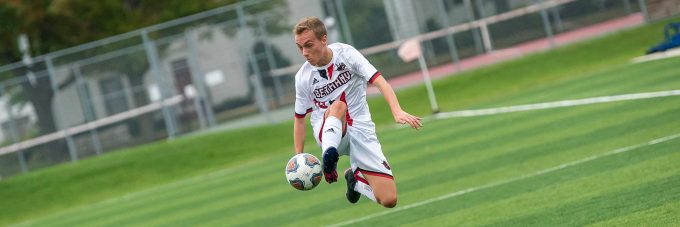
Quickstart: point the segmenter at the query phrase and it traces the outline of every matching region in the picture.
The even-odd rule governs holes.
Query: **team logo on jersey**
[[[319,88],[314,89],[313,93],[315,97],[315,98],[319,99],[324,97],[330,94],[337,89],[341,87],[350,81],[352,74],[348,71],[341,73],[334,81],[323,86]]]
[[[318,83],[319,82],[315,77],[313,80],[313,84],[312,82],[313,85]]]
[[[384,167],[388,169],[389,170],[391,170],[391,168],[389,164],[385,161],[382,162],[382,163]]]
[[[346,66],[344,63],[338,63],[340,64],[335,64],[337,71],[341,71],[345,70]]]

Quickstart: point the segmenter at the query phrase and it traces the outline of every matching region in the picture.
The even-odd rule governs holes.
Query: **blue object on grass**
[[[647,50],[646,54],[650,54],[658,52],[662,52],[672,48],[680,46],[680,22],[678,23],[670,23],[665,26],[664,31],[665,41],[655,46],[654,46]]]

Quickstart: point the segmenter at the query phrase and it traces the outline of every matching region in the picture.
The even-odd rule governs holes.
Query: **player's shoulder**
[[[330,48],[342,58],[349,59],[357,57],[355,56],[361,53],[354,47],[348,44],[337,42],[339,43],[334,43],[329,45],[329,49]]]
[[[295,77],[296,82],[299,81],[304,80],[309,78],[313,70],[315,70],[314,68],[309,62],[305,61],[296,74]]]
[[[356,48],[348,44],[338,42],[334,43],[327,46],[332,49],[334,52],[345,53],[352,51],[356,51]]]

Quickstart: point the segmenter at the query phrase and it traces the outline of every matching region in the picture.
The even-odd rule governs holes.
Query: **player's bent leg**
[[[324,113],[325,118],[320,139],[323,152],[323,157],[322,155],[324,177],[327,182],[330,183],[336,182],[338,177],[336,167],[337,169],[337,163],[339,156],[337,149],[341,141],[343,132],[345,131],[345,124],[344,120],[347,109],[345,102],[334,102]]]
[[[397,202],[397,194],[396,185],[393,179],[382,176],[372,175],[365,174],[364,176],[366,180],[369,184],[373,191],[376,201],[377,202],[387,208],[392,208],[396,206]]]

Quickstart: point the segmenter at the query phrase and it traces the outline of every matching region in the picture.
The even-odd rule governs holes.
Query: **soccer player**
[[[295,42],[306,61],[295,76],[296,98],[295,104],[294,143],[296,153],[303,153],[306,134],[305,116],[311,112],[310,120],[317,144],[321,146],[323,153],[322,157],[324,178],[329,183],[336,182],[338,177],[336,169],[340,155],[349,155],[351,167],[343,173],[347,183],[347,199],[352,203],[356,203],[362,194],[385,207],[392,208],[397,204],[397,193],[391,169],[383,153],[375,132],[375,125],[372,121],[366,98],[366,87],[371,82],[380,90],[390,107],[395,121],[401,124],[408,124],[415,129],[422,127],[421,119],[402,110],[392,88],[371,63],[351,45],[339,43],[327,45],[327,35],[325,25],[316,17],[301,18],[294,28]]]

